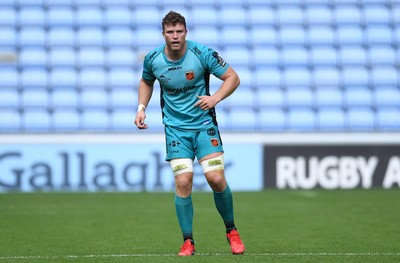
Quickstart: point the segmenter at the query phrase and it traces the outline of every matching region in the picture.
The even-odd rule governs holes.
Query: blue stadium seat
[[[347,67],[342,68],[342,83],[344,87],[345,88],[351,86],[357,86],[368,87],[369,83],[369,73],[367,69],[363,67],[356,67],[351,66]]]
[[[19,65],[24,68],[27,67],[38,67],[45,68],[47,65],[47,51],[42,47],[35,47],[31,48],[24,48],[20,50],[19,57]]]
[[[106,65],[106,61],[105,54],[103,50],[104,49],[93,47],[95,48],[82,48],[78,51],[77,55],[77,59],[79,67],[83,68],[86,67],[103,67]]]
[[[105,15],[104,13],[105,19],[105,25],[109,27],[112,26],[120,26],[127,27],[131,26],[132,22],[132,19],[130,10],[125,6],[120,6],[122,7],[110,7],[105,10]]]
[[[392,15],[392,24],[396,25],[400,25],[400,5],[395,5],[391,7]]]
[[[103,47],[105,43],[103,31],[100,27],[80,27],[76,34],[76,43],[78,47],[92,46],[99,47]]]
[[[246,25],[247,21],[246,10],[240,6],[227,6],[229,7],[225,7],[219,11],[218,15],[219,21],[219,23],[221,23],[223,27],[238,26]]]
[[[305,20],[308,25],[324,25],[328,26],[332,25],[333,21],[332,15],[332,11],[330,7],[323,5],[318,5],[314,6],[310,5],[309,7],[308,5],[305,11]]]
[[[286,67],[296,66],[305,67],[309,66],[309,56],[308,52],[306,48],[300,46],[296,46],[292,47],[293,46],[287,47],[288,46],[281,48],[281,56],[282,60],[281,62],[281,66]]]
[[[24,27],[19,32],[19,38],[18,43],[19,47],[37,46],[41,47],[45,47],[47,43],[46,34],[45,30],[40,28],[36,28]]]
[[[136,112],[131,109],[114,109],[112,113],[111,111],[110,118],[110,127],[111,131],[118,132],[125,131],[134,132],[138,131],[134,123],[135,116]]]
[[[326,45],[330,46],[334,46],[336,43],[334,34],[333,29],[329,26],[320,26],[316,25],[318,26],[310,26],[307,32],[308,34],[308,44],[312,46]]]
[[[109,128],[109,115],[107,111],[102,109],[85,109],[81,114],[81,126],[84,131],[86,131],[107,132]]]
[[[254,82],[256,86],[256,87],[269,86],[276,87],[280,87],[282,84],[282,74],[278,69],[274,68],[262,67],[260,67],[255,69],[254,76]]]
[[[267,108],[263,109],[260,109],[259,116],[259,127],[264,130],[267,131],[277,132],[286,130],[287,126],[286,121],[286,115],[284,111],[280,109],[272,108]]]
[[[304,88],[304,87],[308,88],[312,86],[312,81],[310,72],[307,68],[303,67],[295,67],[291,68],[287,68],[287,69],[283,71],[284,85],[288,88],[292,88],[299,87]]]
[[[129,109],[131,112],[134,107],[134,106],[137,100],[137,92],[132,88],[128,88],[124,89],[111,89],[110,92],[111,92],[110,97],[110,105],[112,109],[118,109],[122,108]],[[151,101],[155,101],[159,100],[156,93],[155,89],[154,89]]]
[[[314,70],[313,74],[314,84],[316,88],[320,87],[320,86],[324,87],[325,86],[335,87],[339,87],[340,80],[339,73],[335,68],[331,67],[322,67]]]
[[[220,33],[221,35],[220,41],[223,46],[239,46],[243,47],[249,44],[249,38],[248,33],[245,27],[235,26],[231,26],[233,27],[228,27],[221,29]]]
[[[127,47],[133,47],[135,42],[134,35],[133,37],[133,32],[127,27],[112,27],[114,28],[110,28],[106,31],[106,35],[105,37],[106,41],[106,45],[109,47],[117,46],[122,47],[122,46]],[[159,34],[161,34],[160,31]]]
[[[103,2],[104,6],[109,7],[115,7],[113,6],[119,7],[123,7],[127,8],[131,6],[130,5],[132,1],[130,0],[103,0]]]
[[[75,0],[75,5],[79,7],[100,7],[102,3],[102,0]]]
[[[17,43],[17,33],[13,28],[9,27],[0,27],[0,35],[2,36],[0,39],[0,47],[15,48],[15,47]]]
[[[48,14],[47,19],[48,17],[48,22],[47,22],[49,27],[56,27],[61,26],[70,27],[72,28],[75,24],[75,14],[72,8],[68,7],[53,7],[48,10]],[[49,1],[52,2],[58,2],[56,1]]]
[[[16,110],[12,109],[8,109],[6,110],[0,110],[0,120],[1,118],[0,127],[0,131],[1,133],[20,132],[21,130],[21,117],[20,113]]]
[[[0,92],[0,112],[5,109],[11,109],[15,110],[19,109],[20,105],[19,92],[14,89],[1,89]]]
[[[76,11],[76,21],[78,25],[78,26],[83,27],[89,26],[98,27],[102,27],[103,25],[103,13],[100,7],[83,7],[81,2],[80,1],[79,6],[79,7]]]
[[[103,69],[95,68],[85,68],[80,71],[79,76],[79,88],[82,89],[94,88],[99,89],[106,89],[107,81],[106,83],[107,76],[106,78],[106,73]]]
[[[80,100],[78,92],[76,90],[68,88],[64,88],[66,89],[56,89],[52,91],[51,98],[51,104],[53,109],[66,109],[66,108],[78,110],[80,104]]]
[[[337,66],[338,64],[338,54],[337,50],[332,47],[328,46],[313,46],[310,50],[310,62],[314,67],[333,66]]]
[[[51,119],[51,114],[45,109],[25,109],[22,115],[22,120],[23,128],[25,132],[46,132],[46,133],[51,131],[52,124]]]
[[[253,88],[253,71],[248,67],[243,66],[241,67],[237,66],[239,67],[235,67],[235,69],[240,78],[240,88],[243,89],[247,90],[249,92],[253,92],[249,89]]]
[[[158,7],[160,0],[150,0],[146,1],[138,0],[132,0],[130,1],[132,6],[137,6],[141,7],[145,6],[154,7],[152,8],[157,7]]]
[[[399,71],[395,67],[385,66],[377,66],[372,69],[371,74],[372,84],[374,87],[379,86],[386,85],[399,86]]]
[[[343,46],[338,50],[339,60],[339,64],[342,66],[350,66],[348,65],[355,66],[367,66],[367,56],[366,51],[362,46],[358,46],[357,45],[353,46]]]
[[[155,27],[150,27],[148,28],[140,28],[134,31],[135,33],[135,45],[147,48],[149,52],[152,48],[153,48],[158,46],[162,44],[163,40],[161,32],[161,28]]]
[[[343,105],[343,98],[342,91],[337,87],[319,87],[315,92],[316,100],[315,100],[317,108],[320,109],[328,108],[332,107],[337,108],[341,108]]]
[[[315,131],[316,129],[316,118],[314,113],[312,109],[295,107],[293,108],[289,108],[288,115],[288,130],[291,131],[296,131],[300,132],[307,131]]]
[[[397,107],[383,107],[378,109],[376,118],[377,120],[377,126],[380,131],[398,131],[400,128],[400,117],[399,119],[400,113],[400,109],[397,105]]]
[[[364,23],[368,25],[378,24],[389,25],[390,23],[390,15],[389,10],[383,3],[381,4],[373,4],[364,6],[363,10],[364,16]]]
[[[75,70],[70,68],[56,68],[50,72],[50,86],[52,89],[63,88],[67,88],[76,89],[77,87],[77,74]]]
[[[255,68],[256,68],[260,66],[269,66],[278,67],[280,64],[280,55],[278,49],[274,47],[262,46],[256,46],[251,50],[251,54],[252,60],[250,61],[254,63],[251,65]]]
[[[302,46],[306,45],[306,37],[304,29],[300,26],[296,26],[292,25],[294,26],[287,26],[281,27],[278,33],[279,35],[279,43],[281,46],[290,45],[298,45]]]
[[[31,108],[37,108],[48,109],[50,103],[49,94],[46,90],[42,89],[28,89],[30,90],[25,90],[22,92],[21,103],[24,109]]]
[[[261,110],[263,108],[269,108],[282,109],[286,108],[286,98],[284,95],[283,91],[280,89],[258,89],[255,93],[256,98],[258,99],[257,108]]]
[[[276,30],[272,27],[260,26],[254,26],[249,29],[248,35],[249,33],[249,44],[252,46],[265,46],[269,45],[270,46],[274,46],[278,44],[278,38]]]
[[[146,110],[146,118],[145,122],[148,126],[148,131],[151,132],[160,132],[164,131],[164,126],[162,123],[162,115],[160,107],[159,106],[157,107],[148,107]]]
[[[394,41],[391,28],[389,26],[381,25],[371,25],[366,28],[366,44],[369,45],[391,45],[395,42]]]
[[[382,107],[396,107],[400,106],[400,91],[399,87],[395,86],[376,86],[373,92],[373,97],[375,100],[375,105],[377,109],[381,108]]]
[[[147,7],[137,6],[132,12],[133,24],[139,28],[145,26],[154,27],[152,28],[158,29],[158,33],[161,34],[161,27],[160,23],[161,19],[162,19],[159,11],[153,7]]]
[[[375,128],[375,118],[373,110],[370,109],[372,108],[366,107],[355,107],[353,108],[349,108],[346,115],[347,117],[347,129],[350,131],[373,131]]]
[[[23,89],[32,88],[40,88],[44,90],[44,89],[48,88],[48,73],[46,69],[36,68],[28,68],[21,72],[21,85]]]
[[[260,6],[249,5],[248,10],[248,24],[253,27],[254,26],[261,26],[270,25],[270,26],[275,24],[275,13],[274,9],[266,5]]]
[[[248,131],[252,131],[257,127],[258,123],[258,119],[256,115],[252,109],[250,108],[231,108],[229,112],[229,122],[230,130],[233,131],[239,131],[243,132]]]
[[[345,25],[337,28],[337,35],[338,45],[342,46],[349,45],[354,45],[361,46],[365,44],[365,38],[363,30],[360,26],[352,25]]]
[[[355,25],[360,26],[362,21],[361,12],[359,7],[355,5],[338,5],[334,10],[334,18],[335,24],[340,25],[338,26],[349,25]]]
[[[238,67],[249,67],[251,62],[250,53],[246,48],[238,46],[227,46],[220,54],[233,68]]]
[[[45,27],[46,25],[46,19],[44,10],[40,7],[29,7],[25,8],[25,7],[19,10],[18,22],[19,26],[24,27],[33,27],[31,26]]]
[[[155,85],[155,88],[154,86],[152,97],[147,106],[147,108],[150,108],[155,109],[160,108],[160,87]],[[132,95],[134,95],[133,97],[134,99],[137,95],[137,91]],[[130,103],[132,106],[132,102],[135,103],[135,100],[131,100],[131,103]],[[131,96],[130,98],[132,98]]]
[[[19,85],[19,75],[17,71],[13,69],[4,69],[0,70],[0,80],[1,78],[0,84],[0,88],[3,89],[16,89]]]
[[[293,25],[302,25],[305,21],[302,9],[298,6],[294,5],[278,5],[278,6],[275,12],[276,12],[276,16],[277,22],[280,26]]]
[[[23,6],[42,7],[44,7],[46,4],[46,0],[16,0],[16,5],[20,7]]]
[[[378,65],[382,65],[395,66],[396,60],[396,56],[395,51],[392,47],[388,46],[371,46],[368,51],[369,55],[369,63],[371,66]]]
[[[320,109],[319,110],[316,117],[318,125],[318,130],[323,131],[338,131],[340,132],[345,131],[345,122],[346,124],[345,116],[344,112],[338,107],[332,107],[328,108],[324,108]]]
[[[67,27],[60,27],[62,28],[57,27],[53,27],[52,29],[51,27],[48,33],[48,45],[51,47],[74,47],[75,45],[75,34],[73,28]]]
[[[344,96],[345,100],[344,101],[346,106],[349,107],[367,107],[372,108],[373,106],[373,102],[372,93],[368,88],[364,87],[357,87],[359,88],[346,89],[344,92]]]
[[[74,5],[75,0],[59,0],[55,1],[47,1],[47,4],[49,8],[58,7],[73,7]]]
[[[252,90],[246,89],[239,87],[232,95],[225,99],[223,103],[224,109],[225,109],[229,110],[227,111],[234,110],[234,108],[240,108],[240,109],[244,108],[252,110],[253,106],[256,105],[257,98]]]
[[[213,26],[197,26],[193,29],[188,31],[188,38],[193,39],[191,40],[196,41],[213,48],[217,48],[220,43],[220,36],[219,32],[217,28]]]
[[[57,47],[51,49],[48,54],[49,58],[49,65],[54,68],[55,67],[68,67],[72,68],[76,66],[77,61],[76,57],[76,53],[72,47]]]
[[[111,89],[118,88],[132,88],[137,86],[139,82],[139,79],[137,79],[133,70],[129,68],[121,68],[117,69],[112,69],[109,74],[109,81],[110,87]]]
[[[193,25],[200,26],[215,26],[218,24],[219,20],[217,10],[212,7],[208,6],[203,6],[196,8],[192,9],[191,16],[190,14],[191,23],[193,23]]]
[[[135,68],[140,65],[139,64],[139,57],[137,53],[137,52],[132,49],[124,47],[111,47],[113,48],[109,48],[107,53],[106,54],[106,59],[108,67],[112,68],[115,67],[128,67]]]
[[[6,7],[0,9],[0,26],[3,27],[15,27],[17,24],[17,18],[16,11],[12,8]]]
[[[108,109],[109,104],[108,103],[109,94],[104,90],[101,90],[91,89],[89,90],[82,90],[80,94],[80,101],[82,109],[86,110],[87,109],[97,108],[100,109]]]
[[[246,5],[247,4],[247,0],[219,0],[215,2],[219,3],[218,4],[218,7],[221,8],[232,6],[238,7],[242,7]],[[163,0],[166,1],[168,0]],[[195,0],[191,0],[193,1]]]
[[[80,118],[80,114],[77,110],[73,109],[63,109],[59,108],[61,109],[55,109],[53,112],[53,128],[55,132],[77,132],[81,131],[80,128],[81,123]]]
[[[313,107],[314,103],[313,93],[311,89],[303,88],[299,89],[290,89],[286,91],[287,103],[288,108],[299,107],[303,108],[304,107],[310,109]]]

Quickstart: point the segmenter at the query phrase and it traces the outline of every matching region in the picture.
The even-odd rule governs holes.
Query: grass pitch
[[[239,231],[247,249],[244,255],[232,255],[225,237],[224,226],[214,206],[212,193],[193,193],[193,199],[195,212],[194,235],[197,250],[195,256],[188,258],[181,258],[176,256],[182,242],[173,204],[174,193],[43,193],[21,194],[16,193],[0,194],[0,262],[187,262],[368,262],[400,262],[400,190],[374,190],[348,190],[336,191],[316,190],[312,191],[274,190],[259,192],[234,192],[235,217]]]

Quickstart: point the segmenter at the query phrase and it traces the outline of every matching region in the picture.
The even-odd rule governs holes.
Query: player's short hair
[[[162,21],[162,27],[164,32],[164,26],[174,26],[177,24],[183,24],[186,30],[186,21],[184,16],[179,13],[174,11],[169,11],[165,16]]]

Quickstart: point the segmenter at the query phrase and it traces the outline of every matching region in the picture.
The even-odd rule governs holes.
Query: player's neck
[[[165,47],[165,53],[168,59],[172,61],[176,61],[180,59],[185,55],[187,46],[187,45],[186,41],[185,43],[182,48],[183,49],[177,50],[172,50],[168,48],[168,46]]]

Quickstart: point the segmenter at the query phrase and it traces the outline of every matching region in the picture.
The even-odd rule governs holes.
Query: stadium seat
[[[208,46],[212,48],[217,49],[219,44],[220,44],[220,36],[219,32],[217,28],[213,26],[196,26],[193,30],[189,30],[188,33],[188,39],[199,42],[199,43],[203,43]]]
[[[383,107],[378,109],[376,119],[377,117],[377,126],[380,131],[398,131],[400,128],[400,117],[399,119],[400,113],[400,109],[398,105],[396,106],[398,107]]]
[[[154,86],[152,97],[148,104],[147,108],[150,108],[155,109],[160,108],[160,87],[155,85],[155,88]],[[136,91],[131,95],[135,95],[133,97],[129,97],[133,99],[134,98],[137,96],[137,91]],[[136,101],[135,100],[131,100],[131,105],[135,105]]]
[[[289,108],[288,115],[288,130],[291,131],[303,132],[304,131],[315,131],[316,129],[316,120],[315,115],[312,109],[304,108],[300,108],[294,107],[296,108]]]
[[[346,106],[349,107],[367,107],[372,108],[373,106],[372,92],[367,88],[365,87],[356,87],[358,88],[346,89],[344,92],[344,101]]]
[[[0,47],[4,47],[15,48],[15,47],[17,43],[17,33],[13,28],[9,27],[0,27],[0,35],[2,36],[0,39]]]
[[[148,131],[151,132],[160,132],[164,131],[164,126],[162,122],[162,115],[160,107],[159,106],[157,107],[148,107],[146,110],[146,118],[145,122],[148,126]]]
[[[50,86],[52,89],[61,88],[67,88],[76,89],[77,87],[77,74],[75,70],[70,68],[56,68],[50,72]]]
[[[272,27],[262,26],[254,26],[249,29],[248,35],[249,39],[249,44],[254,47],[255,46],[274,46],[278,44],[278,38],[276,30]]]
[[[345,131],[345,123],[346,125],[345,115],[341,108],[337,107],[332,107],[328,108],[321,108],[317,113],[316,119],[319,132],[320,131],[337,131],[341,132]]]
[[[135,115],[136,114],[134,110],[130,109],[121,109],[115,108],[117,109],[114,109],[110,116],[110,127],[111,131],[116,132],[121,132],[125,131],[134,132],[138,131],[138,130],[134,123]]]
[[[28,68],[21,72],[21,86],[23,89],[32,88],[39,88],[43,89],[43,90],[48,88],[48,73],[46,69],[36,68]]]
[[[56,132],[77,132],[82,131],[80,127],[81,123],[80,118],[80,114],[77,110],[73,109],[55,109],[52,116],[53,120],[53,130]]]
[[[308,52],[305,47],[298,46],[291,47],[293,46],[286,47],[288,46],[281,48],[281,66],[284,67],[290,67],[294,66],[305,67],[309,66],[309,56]]]
[[[396,60],[396,56],[395,51],[392,47],[388,46],[371,46],[368,51],[369,56],[369,65],[373,66],[376,65],[382,65],[395,66]]]
[[[105,44],[109,47],[119,46],[120,48],[121,46],[128,47],[134,47],[135,45],[135,41],[133,31],[129,30],[131,29],[127,27],[111,27],[113,28],[109,28],[106,32],[105,39],[106,43]]]
[[[62,26],[69,27],[71,28],[75,26],[75,15],[73,9],[69,7],[53,7],[48,10],[48,17],[47,15],[48,22],[47,22],[49,27],[57,27]],[[56,1],[49,1],[52,2],[58,2]]]
[[[103,47],[105,43],[103,31],[100,27],[80,27],[76,34],[76,45],[79,47],[93,46],[96,47]]]
[[[192,9],[192,11],[190,16],[191,22],[192,24],[198,26],[215,26],[217,25],[219,20],[217,10],[215,9],[211,6],[203,6]]]
[[[289,109],[295,107],[303,108],[307,108],[311,109],[312,108],[314,104],[314,100],[313,93],[311,89],[303,88],[301,89],[290,89],[286,91],[287,102],[287,106]]]
[[[322,26],[316,25],[318,26],[309,26],[307,33],[308,39],[308,44],[312,46],[317,46],[321,45],[334,46],[336,43],[334,33],[330,26]]]
[[[135,111],[131,109],[133,109],[137,102],[137,91],[136,91],[132,88],[127,88],[123,89],[111,89],[110,92],[111,92],[110,97],[110,105],[112,109],[128,109],[131,111]],[[160,97],[157,97],[157,91],[155,90],[154,89],[151,101],[158,101]],[[158,94],[159,96],[159,91]]]
[[[303,67],[291,67],[293,68],[288,68],[283,71],[283,78],[284,84],[286,88],[293,88],[297,87],[304,88],[304,87],[309,88],[312,86],[312,83],[310,71],[307,68]]]
[[[337,28],[337,35],[338,45],[343,46],[350,45],[354,45],[361,46],[365,44],[365,38],[364,33],[361,27],[354,25],[345,25]]]
[[[332,14],[332,10],[328,6],[322,5],[318,5],[312,6],[314,5],[308,5],[305,11],[305,20],[308,26],[309,25],[323,25],[328,26],[332,25],[333,21]]]
[[[0,80],[1,78],[0,84],[0,88],[3,89],[17,89],[17,88],[19,85],[19,75],[17,71],[13,69],[3,69],[1,70],[0,71]]]
[[[371,25],[366,28],[366,44],[369,45],[388,45],[388,46],[392,45],[394,40],[393,37],[392,32],[390,27],[382,25]]]
[[[139,28],[145,26],[147,26],[151,28],[158,29],[158,33],[161,34],[161,27],[160,23],[161,19],[160,12],[152,6],[146,7],[141,6],[137,6],[132,12],[132,20],[134,24],[135,25]]]
[[[105,10],[105,15],[104,13],[105,21],[105,26],[109,27],[114,26],[118,26],[127,27],[131,26],[132,22],[132,18],[130,10],[125,6],[120,6],[116,7],[110,7]]]
[[[255,68],[261,66],[267,66],[278,67],[280,64],[280,54],[277,48],[273,47],[263,46],[256,46],[252,48],[251,53],[251,57],[252,67]]]
[[[109,95],[106,91],[102,90],[91,89],[89,90],[82,90],[80,94],[81,99],[80,100],[81,106],[84,110],[89,109],[95,108],[102,109],[108,109],[108,99]]]
[[[317,88],[321,86],[324,86],[339,87],[340,80],[339,73],[335,68],[331,67],[322,67],[320,68],[316,68],[313,72],[313,78],[315,87]]]
[[[15,27],[17,24],[17,17],[16,13],[13,8],[7,7],[5,7],[0,9],[0,27]]]
[[[395,67],[385,66],[377,66],[372,69],[371,74],[372,84],[374,87],[379,86],[386,85],[399,86],[399,71]]]
[[[106,54],[106,61],[107,65],[109,68],[120,67],[128,67],[135,68],[140,65],[139,64],[139,57],[137,53],[137,52],[132,49],[125,47],[111,47],[113,48],[109,48]]]
[[[338,54],[337,50],[332,47],[328,46],[313,46],[310,51],[310,64],[314,67],[316,68],[326,66],[337,66],[338,64]]]
[[[102,109],[84,109],[82,113],[81,114],[81,126],[84,131],[106,132],[108,131],[109,127],[109,115],[107,111]]]
[[[364,23],[368,25],[380,24],[388,26],[390,23],[390,15],[389,10],[383,3],[381,4],[372,4],[364,6],[363,10],[364,18]]]
[[[75,45],[75,34],[73,29],[68,27],[54,27],[50,29],[48,33],[48,45],[51,47],[68,47],[73,48]]]
[[[378,110],[382,107],[398,107],[400,104],[400,89],[396,86],[377,86],[376,88],[375,86],[373,93],[373,97],[375,101],[375,106]]]
[[[80,68],[91,67],[103,67],[106,65],[106,61],[105,54],[101,48],[93,47],[95,48],[81,48],[77,53],[77,64]]]
[[[260,109],[259,116],[259,127],[264,130],[266,131],[273,132],[278,132],[286,130],[287,127],[286,122],[286,116],[285,112],[281,109],[271,108],[266,108],[264,109]]]
[[[330,108],[328,107],[341,108],[343,105],[343,98],[342,91],[337,87],[319,87],[315,92],[316,100],[315,100],[317,108],[319,109]]]
[[[0,112],[5,109],[10,109],[15,110],[19,109],[20,105],[20,99],[19,92],[13,89],[0,89]]]
[[[249,43],[249,38],[248,33],[245,27],[235,26],[231,26],[233,27],[228,27],[221,29],[220,34],[220,40],[222,45],[225,46],[235,46],[246,47]]]
[[[21,99],[21,103],[24,109],[30,108],[34,108],[49,109],[50,101],[49,97],[50,97],[48,92],[46,90],[42,89],[30,89],[28,90],[24,90],[22,93]]]
[[[358,66],[367,66],[367,56],[366,51],[362,46],[358,46],[357,45],[353,46],[343,46],[338,50],[339,60],[339,64],[342,66],[347,66],[351,65]]]
[[[79,95],[77,91],[73,89],[66,88],[64,89],[56,89],[52,91],[51,96],[51,104],[53,109],[75,109],[75,110],[79,109],[80,101]]]
[[[253,131],[256,127],[258,124],[258,120],[257,116],[251,108],[231,108],[229,111],[229,120],[230,130],[233,131],[242,132],[246,132]]]
[[[102,0],[75,0],[75,4],[79,7],[100,7],[102,3]]]
[[[131,0],[103,0],[103,2],[104,6],[109,7],[122,7],[126,8],[130,7]]]
[[[22,28],[19,32],[19,38],[18,43],[19,47],[23,48],[24,47],[34,46],[41,47],[45,47],[47,42],[46,41],[46,33],[44,29],[39,28],[35,28],[25,27],[26,28]]]
[[[20,114],[17,110],[13,109],[4,109],[0,110],[0,120],[1,118],[0,127],[0,132],[3,133],[20,132],[21,130],[21,118]]]
[[[103,25],[103,14],[102,10],[98,7],[93,6],[87,7],[82,6],[82,2],[79,2],[79,7],[76,11],[76,21],[79,27],[86,27],[90,26],[97,27],[102,27]]]
[[[224,49],[224,51],[220,53],[223,58],[234,68],[239,67],[249,67],[251,62],[250,53],[246,48],[233,46],[229,46]]]
[[[48,54],[49,58],[49,64],[52,68],[57,67],[67,67],[74,68],[76,65],[76,53],[73,48],[69,47],[57,47],[51,49]]]
[[[255,95],[257,99],[257,108],[261,110],[263,108],[285,109],[287,104],[286,103],[286,98],[284,95],[283,91],[280,89],[258,89],[255,93]]]
[[[355,108],[350,108],[348,109],[346,114],[347,118],[347,129],[350,131],[374,131],[375,127],[375,120],[374,113],[372,109],[368,107],[353,107]]]
[[[44,27],[48,24],[46,24],[46,20],[45,13],[41,7],[25,7],[21,9],[20,9],[18,13],[18,25],[21,27]]]
[[[25,109],[22,115],[22,118],[23,128],[25,132],[44,132],[46,133],[51,131],[52,124],[51,120],[51,116],[47,110],[45,109]]]
[[[280,87],[282,83],[282,74],[278,69],[274,68],[263,67],[259,67],[255,69],[254,76],[254,83],[256,87],[269,86],[276,87]]]
[[[356,67],[350,66],[342,69],[342,83],[344,87],[345,88],[351,86],[357,86],[368,87],[369,83],[369,73],[367,69],[363,67]]]
[[[339,26],[348,25],[355,25],[360,26],[362,21],[361,12],[359,7],[355,5],[338,5],[334,10],[334,20],[335,24]]]
[[[106,79],[107,79],[106,75],[107,75],[105,71],[103,69],[95,68],[85,68],[80,71],[79,76],[79,88],[82,89],[94,88],[99,89],[106,89],[107,85]]]
[[[246,25],[247,21],[246,10],[240,6],[226,6],[220,10],[218,14],[218,19],[220,23],[221,23],[223,27],[237,26],[241,26]]]
[[[22,68],[31,67],[37,67],[46,68],[47,66],[47,52],[44,48],[40,47],[35,47],[31,48],[25,48],[21,49],[18,57],[19,59],[19,64]]]
[[[134,31],[135,41],[135,45],[147,48],[148,50],[149,51],[154,48],[162,44],[163,40],[161,32],[161,28],[154,27],[150,27],[148,28],[138,28],[138,29]]]
[[[266,5],[260,6],[249,5],[248,10],[248,22],[251,27],[256,26],[274,25],[275,23],[275,14],[274,9]]]
[[[137,79],[133,71],[133,70],[128,67],[129,68],[125,68],[113,69],[109,72],[109,84],[111,89],[118,88],[132,88],[137,86],[139,82],[139,79]]]
[[[290,45],[295,45],[302,46],[306,45],[306,40],[305,31],[300,26],[296,26],[295,25],[291,26],[287,26],[281,27],[279,31],[278,30],[279,38],[279,43],[281,46]]]
[[[294,5],[278,5],[278,6],[275,12],[276,12],[276,18],[277,22],[280,26],[293,25],[301,25],[303,24],[305,20],[303,14],[303,12],[300,6]]]
[[[253,92],[249,89],[253,88],[253,71],[248,67],[243,66],[241,67],[237,66],[239,67],[235,67],[235,69],[240,78],[240,84],[239,88],[242,89],[246,90],[249,92]]]
[[[239,87],[232,95],[225,99],[223,103],[224,109],[226,109],[229,111],[231,111],[237,108],[241,109],[244,108],[248,109],[253,110],[254,105],[256,105],[257,98],[252,90],[246,89]]]
[[[60,7],[73,7],[74,5],[75,0],[59,0],[55,1],[47,1],[47,4],[49,8]]]

